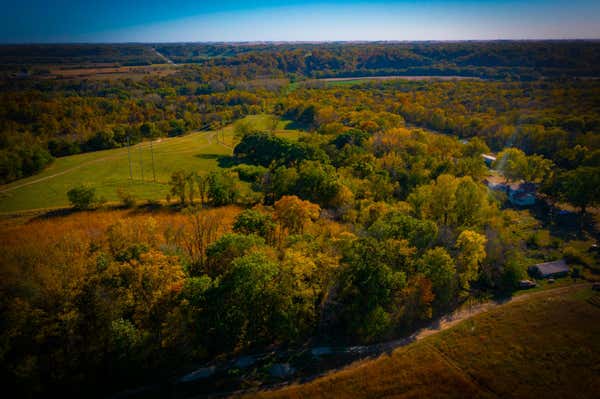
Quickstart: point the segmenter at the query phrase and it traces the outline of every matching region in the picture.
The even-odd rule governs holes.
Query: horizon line
[[[382,39],[374,40],[266,40],[212,41],[108,41],[67,41],[45,42],[4,42],[0,41],[0,46],[15,45],[68,45],[72,44],[107,45],[119,45],[136,44],[141,45],[164,44],[245,44],[249,45],[256,44],[314,44],[347,43],[351,44],[386,43],[390,44],[401,43],[450,43],[473,42],[562,42],[585,41],[600,41],[600,37],[592,38],[530,38],[508,39],[497,38],[495,39],[437,39],[409,40]]]

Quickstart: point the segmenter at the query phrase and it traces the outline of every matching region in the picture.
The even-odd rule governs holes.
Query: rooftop
[[[551,275],[560,273],[564,273],[569,271],[569,267],[564,259],[559,259],[561,260],[557,260],[549,262],[541,263],[534,265],[543,276]]]

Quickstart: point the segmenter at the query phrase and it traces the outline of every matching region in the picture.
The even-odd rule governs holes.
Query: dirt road
[[[260,390],[278,389],[289,385],[292,381],[296,383],[306,383],[327,374],[337,372],[352,366],[357,361],[375,358],[385,353],[390,353],[394,350],[450,328],[461,322],[498,307],[512,303],[525,301],[534,297],[542,295],[549,295],[554,296],[559,295],[576,287],[585,287],[590,283],[580,283],[523,294],[500,301],[490,301],[470,306],[464,306],[460,309],[434,321],[427,326],[404,338],[366,346],[336,347],[317,347],[308,349],[314,354],[320,351],[325,353],[329,356],[348,354],[356,355],[352,363],[329,369],[323,373],[297,378],[299,376],[291,376],[290,380],[275,384],[259,387]],[[255,392],[256,388],[248,390],[238,390],[227,392],[216,392],[212,394],[197,395],[197,397],[208,398],[227,397],[233,395],[239,395],[250,392]],[[223,366],[214,365],[210,366],[213,373],[218,370],[227,372],[239,359],[233,359],[228,366]],[[245,360],[258,362],[266,354],[257,354],[250,356],[244,356]],[[289,352],[285,357],[293,357]],[[200,370],[206,370],[206,367]]]

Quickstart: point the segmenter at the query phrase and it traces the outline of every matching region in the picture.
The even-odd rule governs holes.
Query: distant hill
[[[0,70],[27,68],[38,66],[77,66],[120,65],[124,66],[172,63],[194,63],[227,66],[246,64],[260,68],[270,75],[293,74],[312,78],[387,75],[462,75],[506,79],[536,79],[543,76],[550,77],[572,76],[591,77],[600,77],[600,42],[581,40],[559,41],[472,41],[450,42],[344,42],[322,43],[230,43],[82,44],[6,45],[0,46]]]

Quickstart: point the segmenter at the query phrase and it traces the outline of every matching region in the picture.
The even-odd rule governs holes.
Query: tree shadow
[[[531,214],[542,224],[543,228],[548,229],[552,236],[565,240],[575,240],[584,238],[588,235],[600,240],[600,232],[595,228],[592,215],[587,213],[582,222],[581,215],[577,212],[566,211],[541,199],[531,210]]]
[[[195,157],[198,158],[208,160],[216,160],[219,167],[224,168],[228,168],[236,165],[239,163],[235,156],[218,154],[196,154]]]
[[[236,157],[232,156],[223,156],[223,155],[216,159],[219,167],[224,168],[229,168],[238,164],[239,162]]]
[[[284,130],[300,130],[304,131],[308,130],[309,126],[306,124],[296,121],[292,120],[285,124],[283,131]]]
[[[195,157],[202,159],[218,159],[223,156],[219,154],[210,154],[203,153],[199,154],[196,154]]]
[[[30,219],[29,222],[30,223],[34,221],[41,220],[66,217],[81,211],[71,207],[67,208],[62,208],[49,210],[42,213]],[[87,211],[94,211],[91,209]]]
[[[495,291],[492,296],[491,299],[495,304],[504,304],[508,302],[513,298],[516,291],[498,290],[500,291]]]

